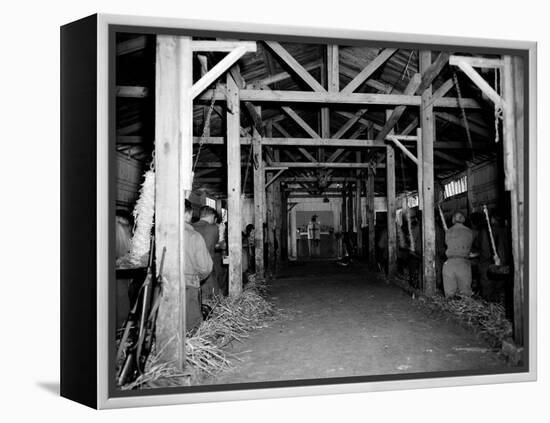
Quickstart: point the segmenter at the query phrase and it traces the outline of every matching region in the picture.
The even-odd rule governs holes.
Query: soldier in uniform
[[[198,326],[202,322],[202,317],[200,299],[200,282],[209,276],[212,271],[213,266],[213,262],[203,237],[193,227],[191,223],[193,212],[191,203],[185,199],[185,210],[184,214],[185,226],[184,231],[185,247],[184,251],[185,259],[185,275],[186,297],[186,328],[188,331]]]
[[[212,260],[214,261],[215,255],[215,248],[219,238],[219,232],[218,227],[215,223],[216,215],[216,211],[212,208],[208,206],[202,206],[200,210],[200,218],[197,222],[193,223],[193,227],[197,232],[201,234],[205,242],[206,247]],[[218,295],[221,291],[218,282],[216,271],[216,266],[213,270],[201,284],[202,298],[207,299],[214,295]]]
[[[472,296],[472,277],[469,256],[471,250],[473,239],[473,231],[464,225],[465,217],[461,212],[456,212],[453,216],[452,221],[453,225],[448,230],[445,235],[445,240],[447,247],[446,253],[447,259],[442,268],[444,292],[446,297],[451,297],[455,295]]]

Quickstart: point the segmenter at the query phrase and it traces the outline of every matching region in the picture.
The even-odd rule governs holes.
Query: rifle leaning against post
[[[145,338],[145,327],[148,320],[149,311],[151,307],[151,302],[153,278],[154,236],[151,241],[147,273],[136,300],[129,314],[123,335],[121,339],[117,354],[117,362],[121,361],[125,353],[124,361],[119,373],[117,380],[119,386],[123,385],[132,379],[136,378],[138,373],[142,372],[143,366],[146,360],[143,359],[142,345]],[[137,312],[138,308],[142,309],[140,313]]]

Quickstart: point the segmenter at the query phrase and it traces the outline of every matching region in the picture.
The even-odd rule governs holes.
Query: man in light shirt
[[[313,215],[307,227],[308,231],[308,241],[309,253],[310,257],[316,256],[320,256],[320,225],[317,221],[317,215]]]
[[[442,268],[444,292],[446,297],[451,297],[455,295],[472,296],[472,290],[471,285],[472,281],[471,266],[469,259],[473,238],[473,231],[464,225],[465,219],[464,215],[460,212],[456,212],[453,216],[452,220],[453,224],[447,231],[445,235],[445,240],[447,247],[446,253],[447,259]]]

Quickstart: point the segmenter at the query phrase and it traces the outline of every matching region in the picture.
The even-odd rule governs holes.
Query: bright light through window
[[[447,198],[466,192],[468,188],[467,185],[467,177],[466,175],[456,180],[451,181],[445,184],[444,188],[445,192],[445,198]]]
[[[216,200],[206,197],[206,205],[210,207],[215,209],[216,207]]]

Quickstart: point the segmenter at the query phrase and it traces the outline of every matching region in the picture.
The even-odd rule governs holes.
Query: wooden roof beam
[[[194,52],[231,52],[238,48],[243,47],[245,48],[247,52],[256,52],[257,46],[255,41],[222,40],[193,40],[191,43],[191,47]]]
[[[117,43],[116,52],[117,56],[119,56],[131,53],[142,50],[146,47],[146,36],[140,36],[121,42]]]
[[[245,89],[240,91],[240,97],[242,101],[263,102],[304,103],[331,104],[379,105],[396,106],[402,105],[409,106],[420,106],[421,100],[420,95],[392,94],[368,93],[355,93],[349,94],[322,92],[296,91],[286,90],[265,90]],[[447,108],[458,108],[458,99],[451,97],[444,97],[439,99],[434,103],[434,107]],[[480,105],[476,100],[469,98],[463,98],[461,102],[464,108],[473,109],[481,109]],[[214,94],[214,90],[209,90],[197,98],[203,101],[209,101]],[[225,101],[225,93],[219,92],[216,95],[216,100]]]
[[[264,132],[262,116],[252,102],[246,101],[245,100],[244,105],[253,122],[254,126],[256,130],[261,136],[265,136]],[[239,89],[243,89],[246,87],[246,83],[245,79],[241,75],[239,66],[240,65],[236,64],[231,67],[229,71],[236,83]]]
[[[280,43],[273,41],[265,41],[265,44],[270,47],[273,52],[287,65],[309,86],[315,91],[320,92],[326,92],[323,86],[300,64],[296,61]]]
[[[436,117],[451,123],[464,127],[464,123],[463,119],[461,119],[449,113],[438,111],[435,112]],[[473,122],[469,122],[468,126],[471,132],[475,133],[484,137],[488,137],[490,135],[489,131],[485,128]]]
[[[279,167],[296,168],[355,168],[353,169],[362,168],[367,168],[371,165],[368,163],[353,163],[331,162],[274,162],[273,166]]]
[[[291,74],[285,71],[269,76],[268,77],[259,79],[251,80],[249,84],[251,86],[259,86],[270,85],[287,80],[292,78]],[[307,71],[311,71],[321,67],[322,65],[321,59],[307,64],[302,67]]]
[[[415,75],[409,82],[405,90],[404,94],[412,94],[421,93],[432,84],[433,80],[438,76],[443,68],[449,62],[449,54],[442,51],[437,58],[422,75],[420,80],[418,82],[418,74]],[[397,106],[388,119],[382,130],[378,135],[376,139],[383,140],[391,131],[404,112],[405,110],[405,106]]]
[[[395,108],[387,120],[386,123],[382,129],[378,134],[376,138],[378,140],[385,140],[386,136],[392,131],[394,127],[405,111],[406,107],[404,104]],[[414,94],[417,90],[421,83],[421,77],[417,72],[410,80],[405,90],[405,94],[410,95]]]
[[[440,151],[436,151],[434,147],[434,155],[447,161],[448,162],[455,164],[464,168],[468,167],[467,166],[466,161],[460,160],[455,157],[448,154]]]
[[[373,60],[351,81],[348,84],[341,92],[344,93],[352,93],[360,86],[381,66],[397,51],[397,49],[391,48],[386,48]]]
[[[291,108],[287,106],[283,106],[285,107],[282,107],[283,111],[309,135],[313,138],[321,138],[317,132],[308,124]]]
[[[288,147],[296,146],[303,147],[338,147],[361,148],[382,148],[386,146],[385,140],[363,139],[350,138],[346,139],[322,138],[317,139],[305,138],[294,138],[290,137],[284,138],[262,137],[262,145]],[[434,149],[469,149],[470,147],[467,141],[443,141],[439,140],[434,143]],[[225,145],[225,137],[207,137],[202,141],[207,145]],[[474,142],[471,147],[476,150],[490,150],[494,148],[494,143],[490,142]],[[241,137],[240,141],[242,145],[250,145],[252,137]],[[201,138],[199,137],[194,137],[193,144],[200,144]],[[400,141],[406,143],[412,142],[412,140],[404,139],[400,139]]]
[[[213,83],[245,54],[250,51],[250,46],[246,45],[240,45],[234,49],[229,53],[209,71],[196,82],[193,85],[189,94],[192,99],[194,99]]]

